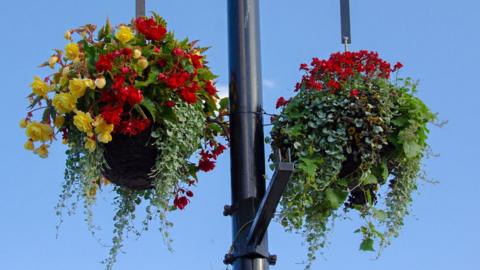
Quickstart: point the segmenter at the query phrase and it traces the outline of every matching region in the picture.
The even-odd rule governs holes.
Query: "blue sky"
[[[420,96],[443,119],[450,121],[444,129],[433,127],[429,142],[440,157],[426,161],[426,171],[430,177],[440,181],[439,185],[421,184],[401,237],[376,261],[371,254],[358,252],[359,238],[353,231],[359,223],[356,219],[337,222],[330,237],[331,245],[314,265],[315,269],[397,270],[454,269],[469,270],[478,269],[478,244],[480,240],[480,221],[478,195],[480,191],[480,180],[476,169],[479,164],[479,119],[480,93],[478,85],[480,55],[478,34],[480,2],[472,0],[446,1],[417,1],[351,0],[353,50],[362,49],[376,50],[390,62],[400,61],[405,65],[402,75],[421,79]],[[34,75],[45,75],[37,65],[49,57],[52,48],[64,48],[63,33],[68,29],[88,23],[103,24],[107,15],[114,24],[129,21],[134,13],[134,0],[75,1],[67,0],[21,1],[1,1],[0,6],[0,37],[2,92],[3,105],[0,109],[2,120],[0,167],[2,171],[0,205],[0,270],[103,269],[99,262],[107,255],[108,249],[101,246],[88,232],[81,213],[64,219],[59,238],[55,239],[55,226],[58,222],[53,209],[61,188],[65,158],[63,145],[55,144],[48,160],[41,159],[23,150],[24,134],[18,127],[18,120],[24,116],[29,85]],[[225,269],[222,259],[230,244],[230,219],[222,216],[222,206],[230,201],[228,153],[220,159],[216,172],[202,175],[192,204],[183,212],[172,213],[171,218],[176,225],[172,230],[175,252],[168,252],[162,242],[160,234],[153,229],[137,241],[130,239],[126,241],[125,253],[120,256],[116,269]],[[323,58],[342,48],[339,42],[339,1],[298,0],[261,0],[262,57],[264,82],[264,103],[267,111],[272,111],[277,96],[289,96],[295,82],[301,78],[297,66],[315,56]],[[202,46],[212,46],[208,54],[211,67],[220,76],[218,83],[223,90],[228,83],[226,1],[214,0],[195,1],[183,0],[147,1],[147,11],[156,11],[166,18],[177,36],[200,40]],[[301,270],[306,250],[299,236],[286,232],[275,222],[270,229],[270,252],[279,256],[277,270]],[[98,235],[106,242],[110,241],[112,209],[110,203],[112,195],[107,192],[99,198],[94,221],[103,229]]]

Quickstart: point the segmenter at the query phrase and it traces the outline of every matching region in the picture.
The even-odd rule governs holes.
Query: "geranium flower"
[[[277,99],[276,106],[277,110],[280,107],[287,105],[289,101],[284,98],[285,97],[281,97]]]
[[[205,172],[207,172],[213,170],[215,167],[215,162],[205,158],[201,158],[203,159],[200,159],[198,166],[199,169]]]
[[[176,196],[173,203],[174,203],[174,207],[175,205],[178,209],[182,210],[188,205],[189,201],[187,197],[186,196],[182,196],[180,197]]]
[[[99,58],[97,62],[96,63],[96,68],[98,72],[102,72],[111,71],[113,67],[113,59],[112,55],[106,54],[108,55],[99,55]]]
[[[197,97],[194,91],[191,90],[185,87],[183,87],[179,92],[182,99],[186,102],[190,104],[192,104],[196,102],[197,101]]]
[[[163,40],[166,35],[167,32],[165,27],[161,24],[157,24],[154,18],[153,17],[148,19],[144,18],[145,17],[140,17],[135,20],[135,25],[138,31],[142,34],[148,39],[155,41],[159,41]]]

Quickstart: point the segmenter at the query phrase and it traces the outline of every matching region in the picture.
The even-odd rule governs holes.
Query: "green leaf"
[[[302,124],[298,124],[291,127],[286,130],[287,135],[294,137],[298,136],[302,134],[303,126]]]
[[[364,173],[363,172],[360,182],[365,185],[372,184],[378,184],[377,177],[369,171],[368,171]]]
[[[315,160],[304,157],[301,157],[299,161],[298,168],[299,169],[305,173],[309,178],[313,178],[316,176],[316,172],[318,168],[317,163]]]
[[[405,154],[407,158],[413,158],[420,154],[422,150],[422,147],[416,142],[412,140],[403,143],[403,149]]]
[[[385,211],[381,210],[380,210],[373,208],[373,215],[378,221],[382,222],[386,220],[387,218],[387,213]]]
[[[82,43],[85,54],[86,59],[87,67],[90,73],[95,73],[96,71],[97,53],[95,47],[89,45],[87,41],[86,40],[82,40]]]
[[[213,124],[212,124],[209,126],[213,132],[220,133],[223,131],[222,127],[215,123]]]
[[[376,179],[380,179],[382,181],[381,185],[387,179],[389,174],[388,169],[387,162],[384,158],[376,167],[372,168],[372,173],[378,178]]]
[[[156,107],[154,102],[150,99],[148,97],[144,97],[142,102],[141,105],[144,108],[149,112],[151,116],[153,121],[155,122],[156,121],[156,117],[158,113],[158,111]]]
[[[229,103],[229,98],[227,97],[223,98],[222,98],[219,103],[220,107],[220,111],[228,109]]]
[[[138,88],[146,87],[158,81],[158,75],[160,74],[160,70],[156,67],[152,67],[149,72],[148,77],[145,81],[136,81],[135,83],[135,87]]]
[[[334,189],[330,188],[327,188],[325,191],[326,197],[329,202],[332,209],[336,209],[340,207],[343,203],[348,195],[348,192],[341,190]]]
[[[375,251],[373,247],[374,243],[373,239],[369,238],[365,238],[360,245],[360,250],[365,251]]]

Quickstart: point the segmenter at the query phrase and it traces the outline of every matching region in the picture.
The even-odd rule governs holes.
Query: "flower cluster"
[[[333,53],[328,60],[321,60],[315,57],[311,62],[310,67],[306,64],[301,64],[300,69],[308,73],[302,77],[302,82],[296,84],[295,89],[298,91],[302,86],[311,89],[319,90],[326,89],[333,91],[339,90],[343,82],[355,76],[363,76],[366,78],[376,78],[374,77],[389,79],[391,72],[397,70],[403,66],[398,62],[392,71],[390,64],[379,57],[378,53],[364,50],[356,52]]]
[[[116,220],[116,228],[131,228],[125,223],[134,207],[128,206],[134,196],[136,200],[148,200],[160,213],[170,209],[184,209],[193,193],[188,187],[197,181],[197,171],[211,171],[215,166],[215,160],[226,148],[218,140],[219,136],[228,137],[228,125],[223,118],[227,113],[228,99],[219,99],[214,81],[216,77],[210,70],[204,54],[206,48],[198,47],[196,42],[176,39],[172,32],[167,31],[166,21],[155,13],[153,16],[136,18],[129,24],[122,24],[114,28],[107,22],[98,32],[92,24],[67,31],[64,36],[68,43],[63,50],[58,50],[42,65],[56,71],[52,74],[43,78],[36,76],[31,84],[30,104],[28,114],[19,122],[28,139],[24,147],[43,158],[47,157],[49,148],[58,135],[68,147],[65,190],[61,197],[62,201],[70,198],[72,193],[82,194],[88,208],[95,198],[96,190],[109,181],[104,176],[108,167],[108,146],[115,147],[115,138],[142,138],[147,134],[148,147],[157,149],[157,156],[149,178],[154,189],[140,192],[120,186],[114,187],[122,199],[118,202],[119,210]],[[118,236],[114,238],[110,261],[107,265],[111,265],[120,245],[123,229],[115,229]],[[191,155],[199,153],[199,162],[191,162]],[[59,203],[60,208],[66,205],[63,201]],[[74,40],[74,34],[78,34],[79,38]],[[42,112],[38,118],[33,115]]]
[[[427,124],[435,118],[426,105],[414,95],[416,84],[409,79],[396,78],[394,82],[390,80],[391,73],[403,68],[402,63],[391,64],[381,59],[376,52],[360,51],[356,52],[333,53],[327,60],[313,59],[310,65],[301,64],[299,69],[306,73],[295,87],[295,96],[288,100],[280,96],[275,105],[283,111],[272,120],[271,142],[273,152],[282,151],[285,155],[291,151],[296,168],[281,202],[282,206],[280,217],[283,225],[292,230],[302,230],[310,246],[308,255],[311,262],[315,257],[315,251],[325,245],[325,238],[330,220],[343,205],[343,211],[357,210],[368,223],[357,230],[364,237],[359,249],[374,250],[374,239],[380,240],[380,246],[387,246],[391,237],[397,236],[411,201],[411,193],[415,190],[421,162],[427,147],[426,139],[428,132]],[[384,204],[377,204],[380,198],[384,198]],[[380,193],[387,189],[385,196]],[[383,209],[378,205],[386,205]]]
[[[165,22],[159,16],[149,18],[139,17],[130,25],[120,25],[115,34],[109,23],[99,31],[98,41],[94,41],[93,34],[95,27],[91,25],[68,31],[65,36],[70,42],[66,45],[64,53],[58,49],[44,65],[52,68],[59,67],[58,72],[43,79],[37,76],[31,85],[32,93],[29,97],[31,101],[31,110],[26,118],[22,120],[21,126],[26,128],[28,139],[25,148],[34,151],[42,157],[47,157],[49,144],[54,138],[54,130],[61,132],[64,143],[81,143],[90,151],[94,151],[98,143],[109,143],[115,133],[134,136],[148,129],[162,113],[168,113],[178,101],[193,104],[200,102],[205,105],[207,115],[215,115],[217,99],[217,91],[212,80],[215,78],[205,65],[202,53],[206,49],[195,47],[195,43],[177,42],[171,33],[167,33]],[[32,121],[32,111],[44,109],[42,121]],[[81,133],[83,142],[71,141],[72,133]],[[72,33],[80,33],[84,38],[78,42],[73,42]],[[34,144],[38,141],[42,143],[37,149]]]

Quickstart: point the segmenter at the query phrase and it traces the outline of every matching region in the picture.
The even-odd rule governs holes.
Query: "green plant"
[[[216,77],[211,71],[204,55],[206,50],[187,40],[178,41],[171,32],[167,32],[165,19],[155,14],[151,18],[139,17],[130,24],[123,24],[114,29],[109,22],[97,32],[94,24],[67,31],[65,37],[68,41],[64,51],[58,49],[43,65],[58,70],[46,78],[35,77],[29,97],[30,105],[27,115],[21,122],[21,127],[26,129],[27,140],[25,148],[44,158],[48,156],[48,149],[59,134],[68,147],[63,191],[56,209],[58,216],[72,202],[70,214],[74,212],[78,202],[82,200],[90,230],[95,234],[95,227],[92,222],[92,207],[95,203],[97,190],[104,188],[112,179],[106,179],[106,171],[113,167],[107,161],[108,146],[113,144],[118,137],[137,138],[146,134],[147,139],[142,146],[155,148],[154,164],[146,178],[151,180],[150,189],[140,190],[121,185],[113,187],[117,195],[114,201],[117,211],[114,217],[114,236],[109,258],[105,260],[107,269],[111,269],[128,231],[140,234],[133,226],[137,208],[145,201],[147,206],[142,230],[146,230],[154,216],[160,219],[160,229],[168,244],[169,238],[167,229],[171,226],[166,217],[168,211],[185,208],[193,194],[191,187],[197,183],[197,171],[211,171],[215,166],[215,161],[225,148],[218,140],[219,136],[227,136],[228,125],[222,117],[227,113],[228,99],[220,100],[213,81]],[[80,34],[77,41],[72,38],[73,33]],[[196,153],[200,156],[198,162],[192,158]],[[34,114],[43,111],[37,120]],[[127,144],[118,148],[129,148]]]
[[[330,228],[330,222],[343,211],[356,210],[367,223],[355,232],[363,234],[360,250],[374,251],[375,239],[379,240],[379,246],[384,247],[389,244],[392,237],[398,236],[412,199],[412,192],[416,189],[422,160],[427,148],[428,123],[436,118],[423,102],[415,96],[417,84],[410,79],[400,79],[390,80],[390,73],[402,68],[399,62],[392,69],[390,64],[379,58],[377,53],[365,51],[332,54],[328,60],[313,59],[311,66],[302,63],[301,67],[306,73],[296,87],[297,94],[288,101],[281,97],[277,102],[277,108],[282,107],[280,115],[274,119],[271,134],[271,144],[273,152],[282,151],[284,156],[290,148],[296,168],[281,202],[280,221],[287,229],[304,233],[309,247],[309,268],[315,257],[316,251],[325,246],[325,237]],[[275,154],[270,157],[275,161]]]

